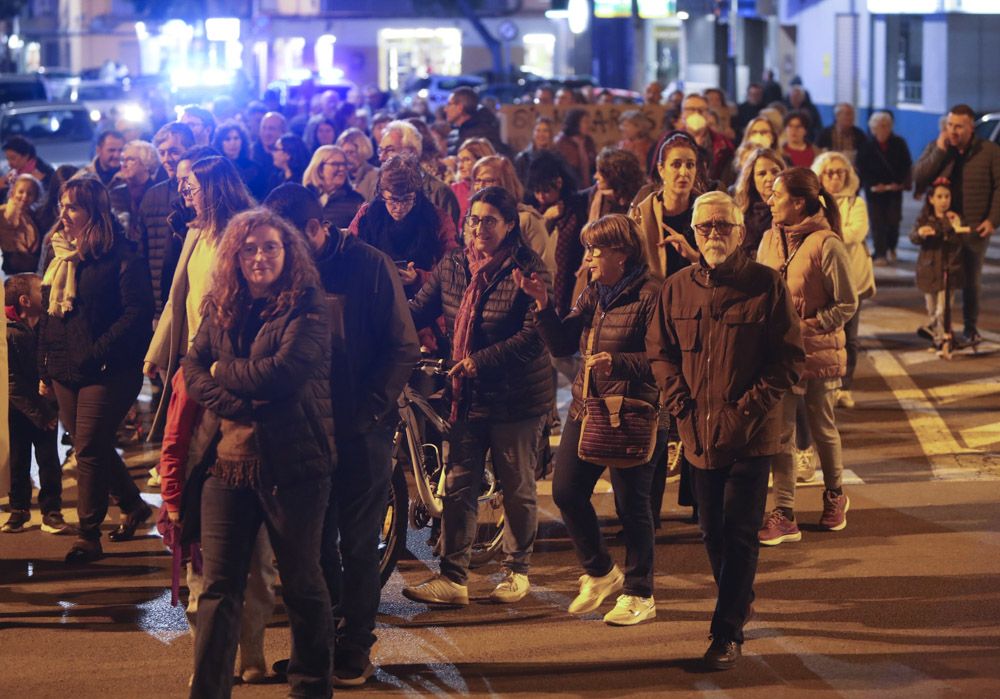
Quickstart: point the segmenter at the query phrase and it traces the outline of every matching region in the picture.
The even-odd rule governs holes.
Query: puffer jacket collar
[[[804,239],[814,232],[822,230],[832,230],[830,225],[822,211],[820,211],[815,214],[794,225],[776,224],[778,230],[788,247],[786,257],[790,256],[797,249]]]
[[[746,253],[738,246],[722,264],[715,267],[709,266],[703,256],[699,256],[699,265],[694,274],[694,281],[704,287],[709,288],[730,283],[740,277],[749,260]]]

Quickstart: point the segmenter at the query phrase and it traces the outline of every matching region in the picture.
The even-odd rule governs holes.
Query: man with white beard
[[[780,451],[782,396],[796,383],[805,360],[798,318],[785,284],[778,272],[750,260],[740,247],[744,234],[742,213],[731,198],[721,191],[701,195],[693,205],[692,224],[701,256],[699,262],[681,270],[667,279],[647,335],[647,353],[666,408],[676,422],[686,458],[692,466],[692,477],[702,533],[719,593],[711,624],[711,644],[703,659],[709,668],[723,671],[734,666],[742,655],[743,627],[750,616],[759,547],[757,532],[763,522],[771,457]]]

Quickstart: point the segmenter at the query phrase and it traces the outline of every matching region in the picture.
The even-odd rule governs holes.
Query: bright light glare
[[[90,117],[92,121],[97,122],[101,120],[101,114],[100,110],[96,109],[92,109],[90,112]]]
[[[688,12],[684,11],[679,11],[681,12],[677,12],[676,16],[678,20],[684,21],[688,20],[690,16]]]
[[[211,41],[218,41],[222,42],[239,40],[240,36],[240,20],[237,18],[213,17],[205,20],[205,29],[207,39]]]
[[[145,118],[145,113],[142,107],[136,103],[126,103],[119,108],[119,113],[124,120],[131,122],[142,122]]]
[[[586,30],[589,23],[590,8],[587,0],[569,0],[568,7],[568,21],[570,31],[574,34],[581,34]]]

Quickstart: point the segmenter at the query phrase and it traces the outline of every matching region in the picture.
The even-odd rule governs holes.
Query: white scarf
[[[80,253],[75,242],[68,241],[62,231],[55,231],[52,235],[51,241],[55,256],[44,274],[42,286],[51,286],[48,311],[50,315],[62,317],[73,309],[73,304],[76,297],[76,266],[80,258]]]

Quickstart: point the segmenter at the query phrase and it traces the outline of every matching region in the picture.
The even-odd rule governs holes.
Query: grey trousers
[[[505,524],[503,535],[503,567],[517,573],[527,574],[537,530],[537,499],[535,471],[539,442],[547,414],[515,422],[493,423],[482,421],[455,423],[449,436],[450,452],[442,521],[443,552],[440,572],[455,583],[466,585],[472,545],[477,528],[478,502],[487,449],[491,449],[494,472],[502,487]]]
[[[835,395],[837,382],[826,379],[810,379],[805,382],[806,392],[804,397],[808,422],[819,458],[826,489],[836,489],[841,487],[843,470],[841,439],[835,421]],[[773,457],[772,464],[773,482],[776,507],[794,509],[796,484],[796,466],[793,456],[796,406],[799,399],[798,395],[788,391],[782,401],[783,421],[780,452]]]

